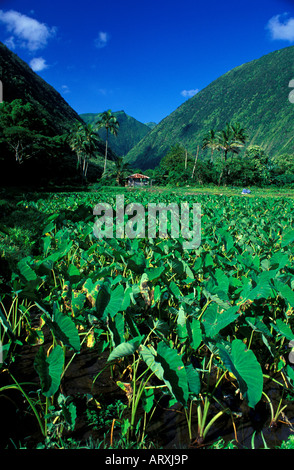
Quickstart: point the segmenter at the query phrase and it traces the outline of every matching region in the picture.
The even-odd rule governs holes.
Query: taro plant
[[[65,369],[65,356],[66,348],[72,349],[79,353],[81,345],[78,331],[72,319],[66,314],[62,313],[57,303],[54,303],[52,316],[44,308],[37,304],[43,313],[42,317],[45,325],[49,328],[52,335],[52,343],[47,352],[41,344],[35,357],[34,364],[35,369],[39,377],[41,386],[41,393],[45,398],[45,403],[43,411],[45,436],[47,437],[48,431],[48,420],[50,416],[50,411],[54,410],[54,397],[60,387],[61,379]],[[63,414],[70,411],[66,405],[66,400],[63,400],[60,404]],[[56,417],[57,419],[60,415],[60,412]]]

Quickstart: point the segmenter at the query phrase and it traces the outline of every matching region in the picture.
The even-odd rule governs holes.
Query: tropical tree
[[[90,156],[95,156],[97,149],[97,145],[99,141],[99,138],[92,125],[90,124],[86,125],[81,123],[79,123],[73,130],[69,137],[69,144],[72,150],[76,153],[77,157],[77,169],[81,168],[82,178],[84,182],[86,180],[89,160]]]
[[[240,152],[241,147],[243,147],[245,143],[247,138],[245,129],[241,127],[240,123],[233,124],[227,123],[224,129],[218,132],[217,137],[217,148],[223,150],[224,154],[224,160],[226,161],[229,152],[236,154]]]
[[[107,181],[113,180],[115,177],[116,184],[121,185],[124,177],[134,171],[128,162],[124,162],[124,158],[123,157],[119,157],[115,160],[114,161],[114,165],[110,168],[108,168],[104,174],[102,176],[103,179],[107,178]]]
[[[206,135],[204,136],[202,144],[202,150],[204,150],[208,148],[211,149],[211,163],[213,163],[213,154],[215,150],[219,150],[220,146],[219,148],[218,134],[214,129],[210,129]]]
[[[106,170],[107,161],[108,141],[109,132],[116,136],[118,132],[119,128],[119,123],[116,117],[112,112],[110,109],[101,113],[95,125],[96,128],[99,129],[105,128],[106,132],[106,142],[105,153],[104,170],[104,174]]]
[[[115,175],[117,184],[120,185],[122,180],[127,173],[131,172],[132,169],[129,163],[125,162],[124,161],[123,157],[118,157],[115,161]]]
[[[37,167],[39,158],[45,160],[55,156],[57,152],[61,151],[63,144],[63,136],[50,134],[46,120],[38,110],[38,106],[30,103],[26,103],[21,99],[17,99],[10,102],[4,102],[0,103],[0,162],[4,164],[1,169],[2,173],[8,164],[11,156],[18,165],[25,163],[29,160],[31,168]]]

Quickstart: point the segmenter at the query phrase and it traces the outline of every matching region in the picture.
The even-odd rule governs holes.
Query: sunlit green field
[[[82,423],[92,432],[97,447],[169,448],[170,442],[163,431],[160,437],[156,430],[164,409],[181,414],[185,438],[179,436],[174,428],[174,438],[181,447],[214,446],[223,439],[222,429],[229,426],[233,430],[223,443],[232,447],[251,448],[280,445],[291,433],[293,421],[294,375],[291,351],[294,327],[293,190],[252,189],[252,194],[243,196],[240,188],[185,188],[139,189],[103,188],[97,192],[25,194],[20,196],[2,195],[0,230],[1,270],[0,339],[2,343],[2,367],[0,375],[0,393],[8,399],[17,391],[22,400],[16,399],[15,410],[22,406],[21,435],[2,433],[0,442],[3,447],[25,445],[62,448],[70,444],[89,446],[83,439],[83,433],[74,438]],[[201,245],[192,251],[183,249],[183,237],[125,238],[97,239],[93,234],[94,219],[93,208],[99,201],[115,207],[117,194],[124,194],[125,205],[135,201],[148,210],[148,203],[201,203]],[[79,377],[70,372],[81,359],[89,357],[99,360],[99,367],[87,375],[88,391],[78,389]],[[265,411],[264,425],[257,432],[250,420],[262,407]],[[22,360],[29,352],[31,380],[22,374]],[[113,396],[111,406],[101,384],[102,377],[111,384]],[[269,435],[269,429],[284,429],[273,445]],[[75,392],[66,393],[66,383],[76,380]],[[4,414],[6,400],[0,396],[0,408]],[[242,441],[244,425],[252,430]],[[4,422],[9,422],[10,416],[5,415]],[[29,415],[30,427],[26,426]]]

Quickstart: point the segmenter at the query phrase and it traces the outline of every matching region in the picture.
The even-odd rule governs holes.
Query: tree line
[[[247,133],[240,123],[227,123],[221,131],[210,129],[204,136],[194,155],[190,153],[180,144],[174,145],[162,159],[159,165],[153,170],[148,170],[144,173],[153,178],[160,184],[187,185],[212,183],[217,185],[258,186],[294,184],[294,154],[283,154],[270,157],[266,151],[260,145],[250,145],[246,147],[246,143],[248,138]],[[210,156],[200,154],[208,150]]]
[[[204,136],[194,155],[189,152],[180,144],[175,144],[162,159],[159,165],[153,170],[146,170],[145,173],[153,178],[157,184],[170,184],[177,185],[200,184],[254,185],[258,186],[294,184],[294,155],[288,154],[276,155],[270,158],[266,151],[260,146],[254,145],[246,147],[247,133],[240,123],[227,123],[225,127],[218,131],[210,129]],[[119,131],[119,122],[110,109],[99,115],[97,120],[93,125],[77,122],[70,132],[59,135],[51,135],[48,129],[48,123],[39,114],[31,103],[24,103],[20,98],[9,103],[5,102],[0,103],[0,163],[6,162],[8,156],[18,165],[22,165],[26,161],[30,160],[34,162],[30,168],[34,169],[35,164],[43,165],[44,172],[47,168],[46,165],[56,165],[62,169],[62,161],[70,150],[76,157],[76,169],[83,183],[87,183],[87,176],[90,158],[96,158],[98,151],[98,144],[101,140],[98,135],[98,130],[102,128],[106,129],[106,136],[104,158],[101,183],[107,184],[115,182],[119,185],[123,184],[124,177],[131,171],[141,172],[140,168],[132,169],[121,156],[115,159],[111,168],[107,168],[108,154],[108,142],[109,134],[117,135]]]
[[[102,128],[106,128],[106,135],[103,174],[106,174],[107,169],[108,147],[108,139],[109,133],[116,135],[119,129],[119,124],[115,116],[110,109],[101,114],[94,125],[87,125],[78,121],[72,130],[61,135],[53,135],[47,122],[36,107],[30,103],[24,103],[22,99],[17,99],[11,102],[0,102],[0,163],[3,168],[14,168],[9,164],[13,160],[17,166],[29,161],[31,162],[31,168],[39,166],[42,160],[44,171],[47,164],[50,166],[50,159],[55,160],[58,155],[60,160],[56,163],[61,165],[61,159],[71,152],[75,154],[77,163],[76,168],[83,182],[87,182],[87,174],[90,159],[98,155],[98,145],[101,140],[98,135],[98,130]]]

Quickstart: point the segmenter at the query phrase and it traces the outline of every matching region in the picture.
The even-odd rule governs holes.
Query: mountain
[[[3,100],[9,102],[15,99],[23,99],[24,102],[29,102],[38,107],[43,117],[45,117],[52,132],[56,134],[60,134],[70,129],[76,120],[83,122],[77,113],[73,110],[56,90],[32,70],[30,66],[0,42],[0,77],[3,84]]]
[[[0,42],[0,79],[3,85],[3,101],[11,102],[16,99],[22,99],[24,104],[28,102],[33,105],[39,119],[46,119],[46,135],[51,136],[66,134],[72,129],[76,122],[83,122],[82,118],[77,114],[56,90],[32,70],[30,66]],[[60,180],[76,176],[76,157],[72,154],[68,147],[68,152],[64,154],[61,159],[58,155],[58,164],[46,158],[46,164],[40,159],[38,172],[37,173],[38,162],[26,161],[20,169],[7,159],[5,165],[5,172],[2,166],[0,172],[2,175],[10,173],[15,181],[17,180],[17,173],[19,173],[19,179],[23,181],[25,172],[27,178],[32,172],[32,167],[34,164],[34,172],[43,178],[54,178],[58,176]],[[101,139],[98,145],[98,159],[94,159],[90,162],[88,173],[89,179],[96,181],[101,174],[103,167],[103,158],[105,150],[105,142]],[[111,149],[108,150],[109,158],[112,159],[115,157]],[[99,155],[101,160],[99,163]]]
[[[149,127],[150,129],[154,129],[152,128],[156,127],[157,124],[154,122],[148,122],[144,124]]]
[[[119,111],[117,112],[113,112],[119,123],[119,131],[116,137],[115,135],[109,134],[109,144],[112,150],[119,156],[123,156],[127,154],[150,130],[149,126],[140,122],[134,118],[128,115],[123,111]],[[86,123],[94,124],[97,120],[100,114],[89,113],[79,115]],[[106,139],[106,130],[101,128],[98,132],[99,136],[105,141]]]
[[[239,122],[246,128],[248,136],[247,145],[260,145],[267,151],[270,157],[276,154],[294,153],[294,135],[293,130],[294,104],[289,101],[289,83],[294,77],[294,45],[268,54],[260,58],[239,66],[221,76],[184,103],[163,120],[134,147],[126,156],[126,160],[142,170],[155,167],[172,146],[179,144],[183,145],[188,151],[195,155],[198,144],[201,148],[203,136],[211,129],[221,130],[227,122]],[[200,152],[202,158],[207,152]]]

